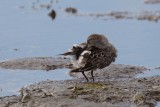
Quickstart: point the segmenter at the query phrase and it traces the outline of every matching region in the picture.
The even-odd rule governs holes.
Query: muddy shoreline
[[[132,106],[151,107],[155,107],[156,103],[160,100],[160,76],[149,77],[141,78],[136,78],[136,75],[144,72],[151,69],[141,66],[135,66],[120,64],[113,64],[108,67],[102,70],[98,70],[94,72],[96,82],[86,82],[81,74],[69,74],[76,77],[70,80],[58,81],[46,80],[48,81],[43,81],[21,88],[20,95],[16,96],[8,96],[0,98],[0,107],[51,107],[52,104],[55,107],[91,107],[95,107],[99,106],[104,107],[108,106],[111,107],[128,107]],[[4,68],[4,62],[6,66],[7,64],[7,69],[9,69],[9,64],[11,64],[12,70],[14,66],[21,67],[22,70],[25,64],[25,70],[32,63],[32,69],[38,68],[41,69],[40,64],[41,66],[45,63],[50,61],[49,65],[54,64],[53,57],[52,61],[46,58],[40,58],[40,57],[33,60],[29,59],[28,60],[24,59],[22,65],[18,64],[17,66],[16,62],[21,62],[23,59],[17,60],[7,61],[3,61],[3,70]],[[64,58],[66,64],[69,65],[68,59]],[[57,58],[60,66],[60,60],[64,59]],[[90,72],[86,73],[90,78]],[[0,65],[2,68],[2,61]],[[37,65],[37,60],[39,62]]]

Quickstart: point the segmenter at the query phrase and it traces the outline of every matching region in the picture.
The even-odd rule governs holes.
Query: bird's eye
[[[86,42],[89,43],[90,43],[91,40],[90,39]]]

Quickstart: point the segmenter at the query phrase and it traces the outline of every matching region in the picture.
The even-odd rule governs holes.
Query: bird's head
[[[87,40],[87,46],[89,47],[93,47],[93,46],[101,49],[105,49],[107,45],[108,46],[109,45],[109,41],[108,40],[104,35],[97,34],[93,34],[89,36]]]

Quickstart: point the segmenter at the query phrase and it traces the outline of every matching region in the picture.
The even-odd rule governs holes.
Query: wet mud
[[[92,17],[94,19],[100,19],[105,21],[106,20],[114,20],[127,19],[134,20],[132,19],[141,20],[145,20],[149,21],[158,22],[160,19],[160,11],[148,11],[136,12],[120,11],[110,11],[112,12],[102,13],[79,13],[75,14],[75,16],[80,17]]]
[[[77,9],[72,7],[69,7],[65,9],[65,12],[75,14],[79,11]]]
[[[145,3],[148,4],[155,4],[160,3],[160,0],[145,0]]]
[[[69,66],[71,63],[69,59],[62,57],[29,57],[27,58],[22,58],[9,60],[1,61],[0,64],[0,68],[5,69],[22,69],[26,70],[24,69],[29,70],[52,70],[60,68],[70,68],[70,66]]]
[[[90,17],[94,19],[100,19],[105,21],[106,20],[114,20],[125,19],[133,19],[131,20],[135,19],[139,21],[145,21],[145,20],[149,21],[158,22],[160,19],[160,11],[149,11],[147,10],[135,12],[127,11],[110,11],[105,13],[99,12],[95,13],[84,11],[86,12],[81,12],[78,8],[70,6],[71,7],[60,7],[58,10],[58,12],[56,11],[55,13],[55,9],[54,9],[59,2],[58,0],[56,1],[51,0],[46,3],[42,3],[38,0],[36,1],[31,3],[30,8],[35,11],[45,9],[49,10],[51,12],[48,12],[48,16],[52,18],[53,19],[55,19],[56,15],[56,12],[59,14],[65,14],[61,11],[59,11],[59,9],[63,9],[66,14],[70,14],[67,16],[69,17],[69,15],[78,17]],[[160,3],[160,0],[144,0],[144,2],[146,5],[149,4],[156,4]],[[20,8],[18,9],[23,9],[27,8],[23,5],[18,7]],[[54,5],[56,6],[53,6]]]
[[[129,107],[133,106],[144,107],[155,107],[158,101],[160,101],[160,76],[147,77],[141,78],[136,78],[136,75],[144,72],[151,69],[141,66],[135,66],[120,64],[111,64],[110,66],[100,70],[95,71],[94,74],[95,78],[95,82],[89,81],[91,82],[86,82],[84,77],[80,74],[69,74],[74,76],[72,80],[56,81],[50,81],[52,80],[43,81],[21,88],[20,95],[16,96],[8,96],[0,98],[0,107],[51,107],[52,104],[55,107],[107,107],[105,106],[114,107]],[[9,69],[38,69],[44,69],[43,65],[58,66],[57,68],[64,67],[71,67],[69,59],[61,57],[54,58],[50,57],[37,57],[33,58],[25,58],[5,61],[1,62],[0,65],[1,67]],[[90,72],[86,72],[86,75],[91,78]]]

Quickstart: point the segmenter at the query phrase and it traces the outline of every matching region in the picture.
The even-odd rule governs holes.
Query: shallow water
[[[160,102],[158,102],[156,106],[156,107],[160,107]]]
[[[141,74],[136,75],[136,78],[140,78],[147,77],[156,76],[160,75],[160,70],[153,69],[155,70],[148,70]]]
[[[68,75],[68,69],[62,69],[60,70],[56,70],[56,72],[52,71],[48,72],[37,70],[22,70],[24,71],[20,70],[1,70],[0,73],[1,74],[0,77],[1,78],[0,85],[1,90],[0,92],[0,96],[13,95],[11,94],[16,94],[20,93],[18,92],[20,87],[26,86],[30,84],[32,84],[36,82],[38,82],[42,80],[57,80],[68,79],[72,78]]]
[[[98,33],[108,35],[109,40],[117,47],[118,51],[118,57],[116,63],[136,65],[141,65],[153,68],[160,66],[160,42],[159,44],[160,36],[160,22],[154,22],[132,19],[134,20],[129,20],[124,19],[120,20],[101,20],[100,18],[84,17],[76,17],[68,14],[64,12],[64,9],[71,6],[77,8],[79,13],[94,13],[98,12],[100,13],[114,11],[119,11],[140,12],[145,10],[152,11],[160,10],[160,4],[153,5],[145,4],[143,0],[125,0],[121,1],[113,0],[93,0],[76,0],[78,1],[72,0],[69,1],[65,0],[58,0],[58,4],[54,0],[51,8],[49,9],[43,8],[39,5],[50,3],[50,0],[46,0],[45,2],[41,0],[18,0],[14,1],[4,0],[0,2],[0,43],[0,61],[8,59],[21,58],[26,57],[47,56],[55,56],[60,53],[62,53],[76,43],[80,43],[86,40],[87,36],[93,33]],[[68,70],[64,69],[56,70],[49,72],[40,71],[18,70],[6,70],[0,69],[0,89],[2,89],[0,96],[16,94],[16,90],[25,85],[43,80],[49,79],[56,80],[62,80],[70,78],[66,73]],[[51,20],[51,18],[47,15],[51,10],[52,8],[57,12],[57,16],[55,20]],[[160,74],[157,69],[158,75]],[[152,73],[148,74],[151,75]]]

